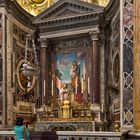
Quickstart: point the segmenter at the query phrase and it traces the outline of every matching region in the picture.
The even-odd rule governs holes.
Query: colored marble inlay
[[[134,18],[133,20],[134,14],[134,7],[133,0],[124,0],[123,15],[123,50],[123,84],[124,82],[123,91],[123,110],[124,114],[123,123],[124,126],[129,126],[133,125],[133,30]]]

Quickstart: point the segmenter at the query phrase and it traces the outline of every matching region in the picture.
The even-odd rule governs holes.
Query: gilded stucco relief
[[[31,14],[35,16],[39,14],[46,9],[52,5],[59,0],[23,0],[25,1],[21,0],[17,0],[17,1],[21,7]],[[103,6],[105,7],[109,2],[111,0],[80,0],[82,1],[90,3],[93,3],[98,5]]]

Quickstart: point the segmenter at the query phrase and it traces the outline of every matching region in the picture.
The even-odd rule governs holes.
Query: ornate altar
[[[49,107],[44,105],[43,107],[37,110],[37,121],[35,124],[35,131],[94,131],[95,129],[95,127],[94,116],[90,110],[89,105],[85,106],[85,104],[71,104],[69,100],[64,100],[64,101],[60,103],[58,108],[52,107],[54,106]]]
[[[42,131],[40,132],[49,131],[95,131],[95,122],[93,121],[52,121],[54,122],[50,121],[52,122],[48,121],[50,122],[39,122],[35,123],[35,131]]]
[[[37,25],[40,30],[41,61],[41,76],[40,80],[41,84],[41,97],[42,105],[37,110],[37,121],[35,124],[35,130],[38,131],[66,130],[70,130],[70,126],[72,126],[72,130],[85,130],[89,124],[89,131],[95,130],[95,121],[99,123],[102,122],[102,114],[103,106],[101,110],[100,102],[99,71],[99,49],[98,45],[99,33],[99,22],[103,9],[103,7],[75,0],[73,1],[67,1],[58,1],[55,5],[51,7],[53,9],[48,9],[33,19],[33,23]]]

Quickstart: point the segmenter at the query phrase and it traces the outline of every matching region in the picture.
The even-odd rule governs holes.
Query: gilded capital
[[[97,41],[99,37],[99,31],[90,31],[89,34],[91,38],[92,41]]]
[[[41,40],[40,38],[41,47],[43,48],[47,48],[48,45],[47,40],[46,38],[42,38]]]

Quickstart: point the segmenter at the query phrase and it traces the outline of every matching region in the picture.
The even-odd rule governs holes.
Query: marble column
[[[135,19],[135,33],[134,40],[135,44],[134,49],[134,68],[133,66],[134,70],[134,75],[133,73],[134,79],[134,88],[133,95],[134,93],[133,98],[134,100],[133,99],[134,104],[133,102],[134,108],[134,127],[135,131],[140,132],[140,23],[139,25],[140,21],[140,1],[138,0],[136,0],[135,3],[135,13],[136,11],[135,16],[136,14]]]
[[[100,102],[99,86],[99,72],[98,74],[99,70],[99,65],[98,60],[99,60],[98,56],[99,58],[99,54],[98,39],[98,30],[96,31],[92,31],[89,33],[92,41],[92,76],[90,81],[92,81],[92,104],[99,104]]]
[[[41,91],[42,95],[41,93],[42,97],[42,104],[47,103],[47,92],[48,94],[47,90],[48,92],[47,84],[48,86],[47,76],[48,72],[47,63],[47,39],[45,38],[46,39],[41,39]]]

